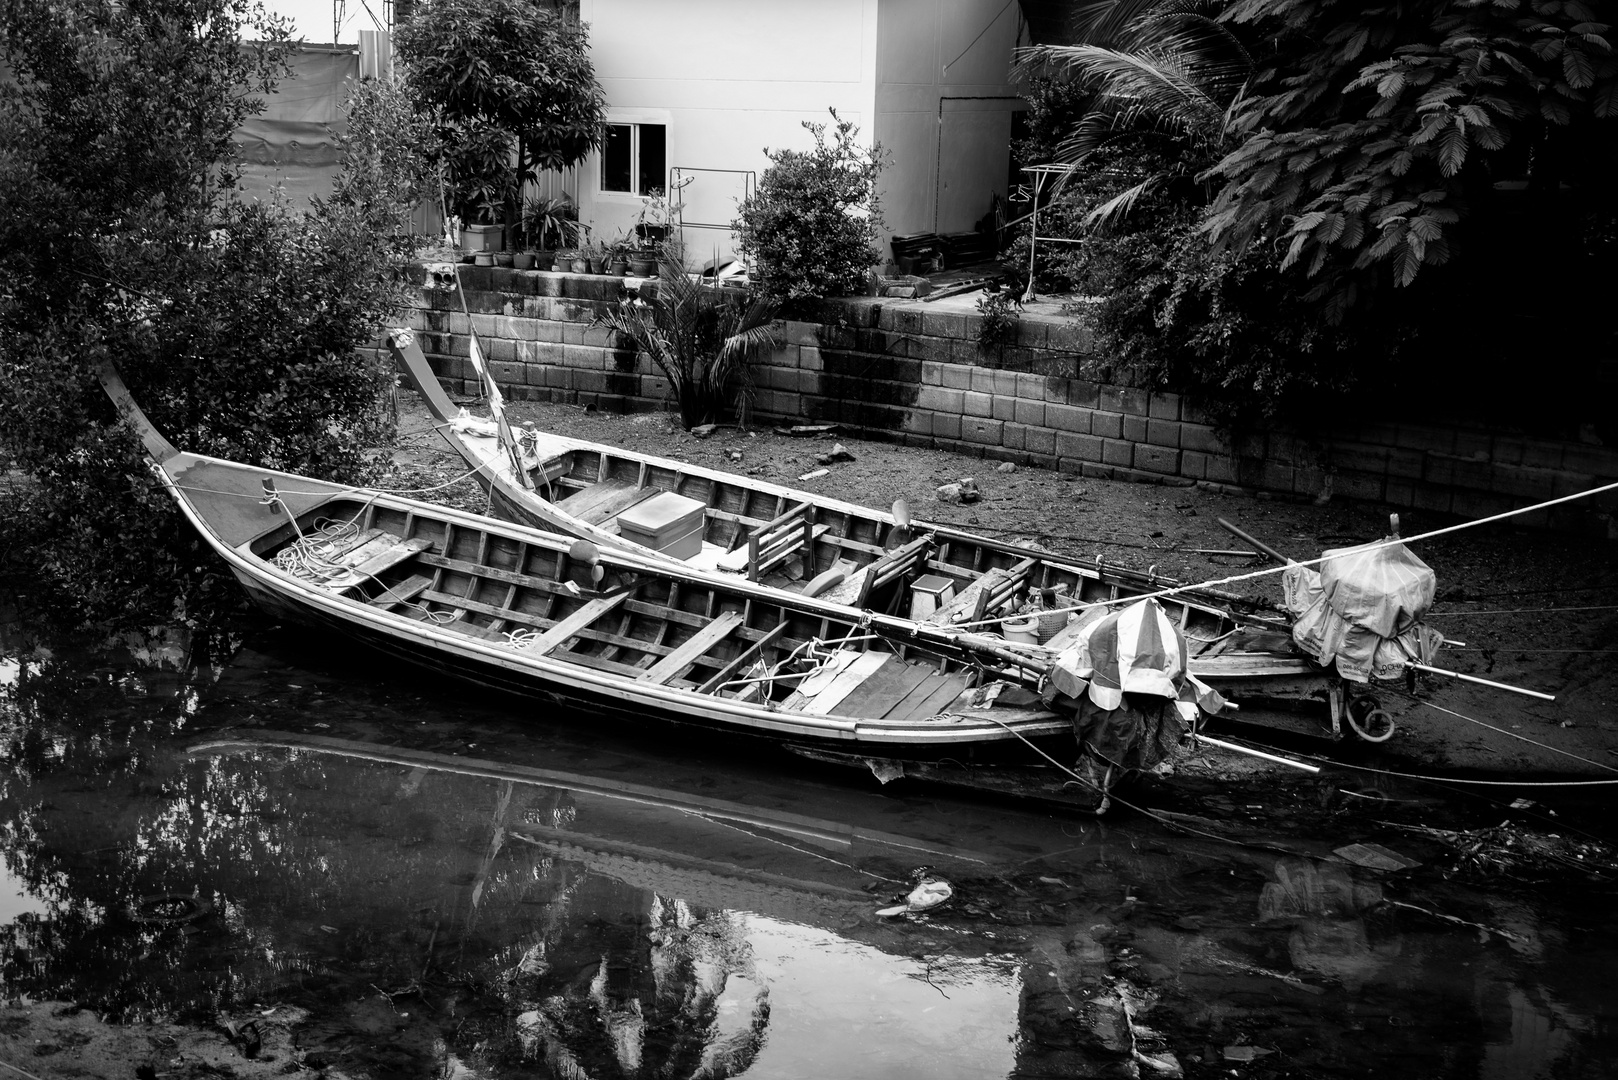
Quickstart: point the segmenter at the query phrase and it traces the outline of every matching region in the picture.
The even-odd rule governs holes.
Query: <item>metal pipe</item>
[[[1230,751],[1255,757],[1313,774],[1320,773],[1320,767],[1311,765],[1224,741],[1198,733],[1195,737],[1199,740],[1213,746]]]
[[[1406,665],[1412,669],[1445,676],[1547,701],[1556,701],[1555,696],[1449,670],[1412,662]]]

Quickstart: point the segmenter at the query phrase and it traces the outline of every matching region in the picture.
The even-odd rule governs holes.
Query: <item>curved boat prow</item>
[[[161,434],[134,400],[119,372],[111,361],[103,361],[98,371],[99,382],[122,416],[138,433],[149,456],[160,465],[179,455],[180,451]]]
[[[406,330],[395,330],[386,335],[387,347],[397,363],[424,399],[429,410],[440,423],[447,423],[454,419],[460,411],[449,399],[431,368],[413,332]]]

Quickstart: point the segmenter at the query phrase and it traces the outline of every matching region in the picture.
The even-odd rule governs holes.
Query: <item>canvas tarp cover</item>
[[[1437,580],[1432,570],[1402,543],[1383,543],[1352,548],[1328,549],[1318,571],[1308,567],[1292,565],[1283,574],[1284,605],[1294,616],[1293,641],[1317,662],[1335,668],[1343,677],[1356,682],[1397,677],[1410,661],[1428,663],[1441,644],[1442,635],[1419,622],[1434,601]]]
[[[1132,604],[1085,627],[1076,641],[1053,660],[1046,686],[1050,699],[1067,698],[1080,745],[1092,755],[1125,769],[1149,769],[1175,754],[1186,733],[1196,727],[1199,710],[1215,714],[1226,706],[1222,696],[1187,672],[1185,637],[1156,600],[1147,599]]]
[[[296,205],[313,195],[329,196],[338,161],[337,137],[347,128],[342,106],[358,73],[359,57],[352,51],[310,50],[294,52],[290,57],[293,72],[279,83],[275,93],[263,97],[265,111],[244,121],[234,136],[235,149],[243,166],[242,193],[263,198],[272,187],[280,186]]]

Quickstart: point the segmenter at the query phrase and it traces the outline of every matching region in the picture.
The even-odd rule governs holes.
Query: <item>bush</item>
[[[868,269],[882,260],[877,244],[882,222],[876,183],[882,167],[880,147],[866,149],[855,143],[856,127],[832,111],[832,143],[827,145],[827,124],[803,123],[816,142],[813,151],[765,150],[773,164],[761,176],[756,193],[743,202],[733,226],[762,294],[781,303],[861,292]]]
[[[212,596],[238,603],[240,595],[142,467],[138,443],[117,420],[94,375],[103,360],[114,360],[146,411],[178,447],[351,482],[377,473],[368,450],[390,440],[392,367],[356,352],[403,303],[405,240],[392,230],[399,196],[358,128],[339,191],[308,215],[280,206],[230,202],[231,134],[254,108],[244,89],[271,90],[280,62],[272,41],[285,28],[246,25],[239,0],[188,0],[107,8],[89,0],[0,8],[0,56],[19,77],[0,102],[0,243],[10,253],[0,270],[0,454],[25,475],[23,502],[0,545],[33,568],[35,582],[60,584],[80,616],[138,624],[169,620],[180,596],[192,614]],[[273,39],[269,46],[242,46],[249,36]]]

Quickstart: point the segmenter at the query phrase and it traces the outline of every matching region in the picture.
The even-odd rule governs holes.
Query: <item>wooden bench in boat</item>
[[[591,600],[572,613],[562,618],[524,646],[524,651],[530,655],[544,655],[558,648],[594,622],[626,601],[630,595],[626,592],[610,597]]]
[[[637,681],[664,684],[680,675],[731,633],[744,621],[740,612],[729,611],[721,614],[706,626],[699,630],[637,677]]]
[[[618,480],[604,480],[566,497],[555,504],[558,508],[586,523],[601,525],[628,509],[661,493],[662,489],[650,486],[642,487]]]
[[[385,571],[431,548],[433,542],[420,537],[406,540],[385,533],[376,539],[385,541],[373,552],[365,555],[346,572],[324,582],[325,587],[337,592],[344,592],[354,588],[379,575]]]

